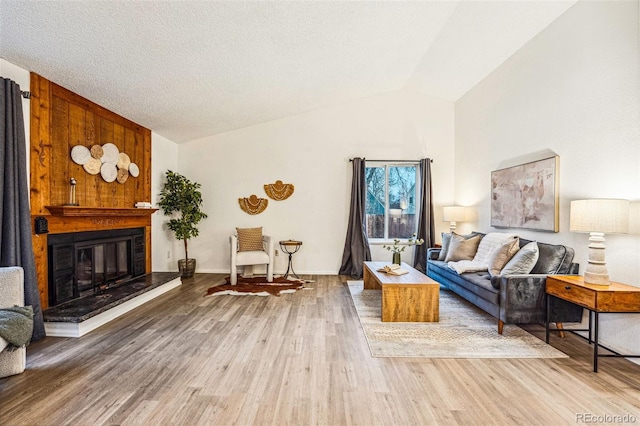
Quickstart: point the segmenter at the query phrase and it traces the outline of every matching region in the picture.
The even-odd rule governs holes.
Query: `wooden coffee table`
[[[364,289],[382,289],[382,322],[439,322],[439,292],[440,284],[403,262],[400,267],[410,272],[399,276],[376,271],[390,262],[364,262],[363,275]]]

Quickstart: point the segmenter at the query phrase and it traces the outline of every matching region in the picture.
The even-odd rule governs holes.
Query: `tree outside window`
[[[417,231],[416,208],[416,180],[417,164],[401,165],[385,164],[383,165],[367,166],[365,171],[367,188],[366,207],[366,218],[367,234],[370,239],[408,239]]]

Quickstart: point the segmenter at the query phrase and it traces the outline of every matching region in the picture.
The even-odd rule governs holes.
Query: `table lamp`
[[[466,219],[465,214],[465,208],[461,206],[447,206],[443,208],[443,221],[450,222],[450,232],[455,231],[456,227],[456,222],[464,221]]]
[[[590,232],[589,242],[588,261],[584,276],[584,283],[606,286],[610,285],[609,276],[605,260],[605,233],[628,233],[629,219],[629,201],[621,199],[588,199],[584,200],[575,200],[571,202],[570,215],[570,232]]]

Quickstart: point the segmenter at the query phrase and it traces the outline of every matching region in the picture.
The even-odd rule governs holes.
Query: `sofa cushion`
[[[481,298],[486,300],[497,306],[499,303],[499,291],[492,287],[489,276],[487,272],[473,272],[460,275],[450,268],[448,266],[446,262],[434,260],[428,262],[428,275],[433,278],[434,275],[440,276],[445,280],[465,289]],[[445,286],[449,287],[449,283],[444,283]]]
[[[514,239],[505,241],[492,252],[488,260],[488,271],[491,276],[499,275],[503,268],[508,262],[519,250],[519,241],[517,237]]]
[[[567,255],[567,248],[562,245],[555,245],[543,243],[538,243],[539,253],[539,257],[538,261],[530,273],[539,274],[555,274],[560,270],[564,260]]]
[[[530,242],[519,250],[507,263],[500,272],[500,275],[530,274],[537,261],[539,256],[538,244],[535,242]]]
[[[249,251],[263,251],[262,227],[258,227],[256,228],[236,228],[238,239],[238,244],[239,246],[238,251],[242,252]]]
[[[446,262],[464,260],[472,260],[476,252],[481,239],[481,235],[476,235],[469,238],[455,233],[452,233],[451,239],[445,260]]]
[[[444,233],[444,232],[440,235],[442,235],[442,244],[440,252],[437,260],[444,261],[449,247],[452,234],[450,233]]]

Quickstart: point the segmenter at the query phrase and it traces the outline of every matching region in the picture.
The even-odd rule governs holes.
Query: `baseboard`
[[[144,293],[136,297],[88,319],[84,321],[76,323],[68,322],[44,322],[46,336],[55,337],[80,337],[113,320],[151,300],[183,284],[179,277],[158,287]]]

